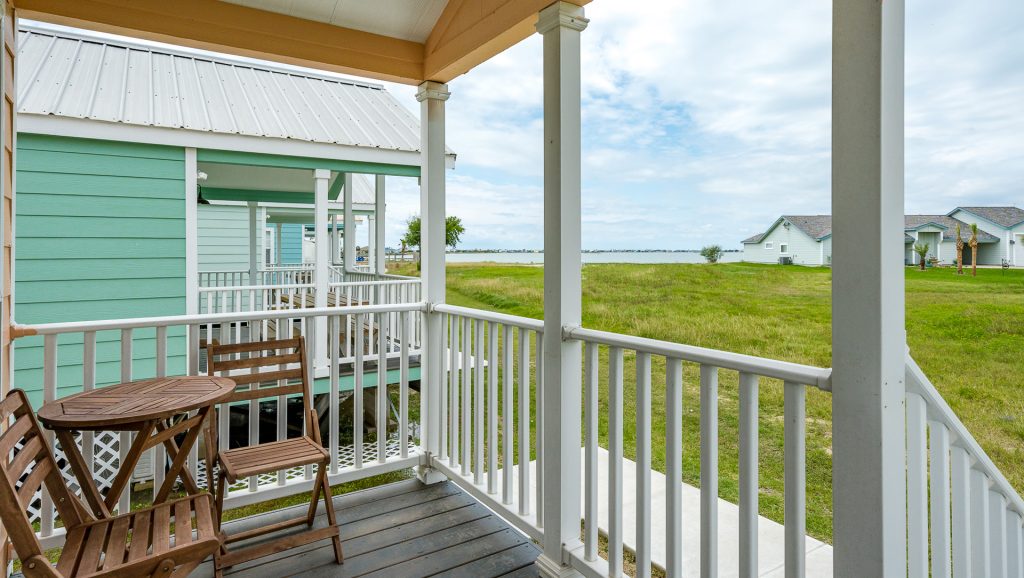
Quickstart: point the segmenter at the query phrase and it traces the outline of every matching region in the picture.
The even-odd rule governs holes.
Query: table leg
[[[113,482],[105,500],[108,509],[112,509],[117,502],[120,495],[130,481],[138,462],[146,448],[150,437],[156,425],[154,421],[144,423],[135,438],[123,463],[119,464],[119,470]],[[120,512],[123,514],[128,512]]]
[[[184,467],[189,453],[192,447],[196,442],[200,433],[203,429],[201,425],[205,420],[210,408],[206,407],[198,411],[202,416],[197,425],[189,429],[180,447],[175,444],[172,437],[164,442],[169,454],[173,454],[172,463],[155,498],[153,503],[161,503],[167,500],[175,480],[180,476],[189,493],[198,493],[199,489],[191,475]]]
[[[111,514],[93,480],[93,476],[80,451],[70,431],[58,429],[55,434],[68,461],[73,473],[78,481],[85,499],[93,510],[93,514],[99,518],[110,518]]]

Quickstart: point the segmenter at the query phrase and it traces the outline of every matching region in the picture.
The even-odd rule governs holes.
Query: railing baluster
[[[951,567],[950,516],[950,437],[948,428],[942,423],[929,421],[930,475],[931,563],[931,578],[950,578],[952,574]]]
[[[156,328],[155,361],[155,377],[166,377],[167,351],[167,326],[161,326]],[[162,485],[164,476],[165,450],[163,444],[159,444],[148,451],[154,481],[152,491],[155,500],[159,487]]]
[[[502,350],[503,354],[502,375],[503,379],[502,394],[502,434],[503,504],[510,507],[513,502],[513,443],[514,439],[513,420],[514,409],[513,400],[513,379],[514,375],[513,354],[513,328],[509,325],[504,325]]]
[[[739,575],[744,578],[756,578],[759,574],[758,536],[759,486],[759,376],[745,372],[739,374],[739,560]]]
[[[623,350],[618,347],[609,347],[609,403],[608,434],[609,470],[608,507],[609,514],[608,541],[609,578],[622,577],[623,567],[623,445],[624,407],[623,376]]]
[[[682,578],[683,533],[682,510],[682,426],[683,404],[683,368],[681,359],[666,358],[666,388],[665,403],[666,421],[665,425],[666,459],[666,575],[670,578]]]
[[[479,362],[474,357],[471,361],[472,348],[471,323],[469,317],[463,317],[462,348],[463,362],[461,375],[462,379],[461,410],[462,424],[461,429],[462,441],[461,464],[461,474],[465,476],[469,475],[471,464],[471,399],[470,395],[471,363]]]
[[[531,396],[529,359],[530,333],[520,327],[517,331],[518,343],[518,452],[519,515],[525,516],[530,513],[530,492],[529,488],[531,455],[530,414],[530,402]]]
[[[95,388],[96,364],[96,331],[88,331],[83,334],[83,391],[91,391]],[[94,459],[94,445],[95,441],[94,432],[88,431],[82,431],[82,453],[85,464],[89,467],[89,474],[95,474]]]
[[[201,325],[194,324],[186,326],[187,340],[187,351],[188,375],[192,376],[199,375],[199,364],[201,332]],[[198,477],[198,453],[200,444],[196,443],[191,447],[187,462],[187,466],[194,479]],[[212,479],[210,472],[206,472],[208,481]],[[203,434],[204,441],[206,435],[205,430]]]
[[[952,465],[951,483],[952,489],[952,534],[953,574],[958,578],[970,577],[973,565],[971,558],[972,553],[971,504],[971,460],[967,451],[959,446],[954,446],[951,451]]]
[[[584,556],[587,561],[597,560],[598,544],[598,490],[597,486],[598,464],[598,346],[594,344],[584,344],[584,446],[585,450],[584,461]]]
[[[254,445],[259,443],[259,399],[250,399],[248,405],[248,445]],[[249,476],[248,483],[248,491],[253,492],[258,490],[259,483],[257,475]],[[253,333],[253,328],[254,324],[251,320],[248,324],[249,329],[248,342],[252,342],[258,339]],[[259,373],[260,367],[251,367],[249,373],[254,374]],[[258,388],[258,385],[254,383],[250,387],[254,389]],[[246,356],[253,356],[251,353]]]
[[[280,395],[277,399],[276,424],[276,437],[277,441],[281,441],[286,440],[288,436],[287,419],[287,395]],[[287,471],[283,469],[277,471],[277,486],[285,486],[287,482]],[[290,337],[291,325],[291,320],[282,318],[277,320],[279,330],[282,323],[287,323],[287,325]],[[282,387],[287,386],[287,380],[279,380],[277,386]],[[280,364],[277,370],[282,371],[287,369],[287,364]],[[285,339],[280,334],[278,330],[278,339]]]
[[[649,578],[651,574],[651,545],[652,541],[651,530],[652,525],[651,508],[651,355],[645,352],[637,352],[636,357],[636,534],[636,578]]]
[[[906,396],[907,490],[908,577],[913,578],[926,578],[929,573],[928,554],[929,556],[927,469],[926,463],[928,452],[926,430],[926,403],[922,397],[909,392]]]
[[[315,374],[315,360],[314,355],[307,355],[307,375],[312,378],[306,380],[304,395],[312,402],[315,390],[315,383],[313,377]],[[316,317],[305,317],[302,324],[309,336],[309,342],[315,343],[319,340],[325,339],[326,336],[318,333],[316,329],[317,321]],[[304,479],[310,482],[313,478],[313,465],[309,464],[304,467]],[[304,428],[303,432],[306,436],[312,434],[308,430]],[[304,414],[302,423],[306,423],[307,418]]]
[[[439,458],[446,460],[452,465],[449,449],[451,444],[452,424],[452,404],[454,389],[457,385],[456,378],[456,348],[457,318],[450,314],[445,314],[445,322],[447,354],[446,361],[448,371],[445,375],[440,398],[441,402],[440,425],[440,439]],[[401,345],[404,352],[408,347],[408,332],[403,319],[402,326]]]
[[[363,356],[362,335],[360,335],[359,344],[355,349],[354,380],[353,405],[354,419],[354,433],[353,437],[354,451],[354,464],[357,469],[362,467],[363,457],[363,373],[364,363]],[[355,315],[355,325],[361,334],[364,326],[364,315],[360,313]]]
[[[474,419],[473,432],[474,451],[473,460],[473,468],[474,484],[479,485],[483,483],[484,449],[484,381],[485,356],[484,345],[484,330],[485,326],[483,321],[476,320],[474,330],[474,368],[473,415]]]
[[[498,490],[497,485],[498,478],[497,465],[497,456],[500,450],[498,443],[498,370],[499,366],[498,351],[498,325],[491,321],[487,330],[488,356],[487,379],[488,392],[486,397],[487,407],[487,490],[489,494],[496,494]]]
[[[122,329],[120,340],[121,355],[120,362],[121,382],[130,382],[133,378],[133,329]],[[124,464],[132,442],[133,436],[130,432],[121,432],[119,443],[119,464]],[[131,482],[129,478],[129,482],[125,486],[118,501],[118,510],[121,514],[130,512],[130,496]]]
[[[989,516],[990,528],[989,535],[990,539],[991,575],[995,578],[1006,578],[1007,562],[1006,509],[1007,504],[1006,499],[1000,492],[989,489],[989,505],[990,511]]]
[[[57,388],[56,383],[58,364],[58,335],[44,335],[43,385],[44,403],[52,403],[57,397]],[[40,519],[40,535],[46,537],[53,535],[55,519],[55,513],[52,499],[44,484],[41,490]],[[44,436],[48,444],[53,447],[55,436],[51,430],[44,429]],[[2,457],[7,460],[7,455]]]
[[[701,364],[700,369],[700,385],[701,469],[700,473],[701,513],[701,577],[706,578],[717,578],[718,574],[718,452],[718,368]]]
[[[1024,529],[1022,529],[1022,519],[1020,513],[1013,511],[1009,511],[1006,516],[1007,529],[1008,559],[1007,576],[1013,578],[1024,578]]]
[[[381,312],[378,317],[377,378],[377,432],[378,462],[383,464],[386,460],[386,456],[388,432],[388,414],[389,404],[387,371],[388,367],[387,356],[387,338],[388,334],[385,329],[389,326],[389,315]]]
[[[784,412],[785,416],[784,439],[784,451],[785,469],[784,473],[785,547],[785,573],[787,578],[801,578],[805,576],[806,554],[806,509],[805,505],[806,479],[806,455],[805,386],[798,383],[784,382]]]
[[[400,353],[400,397],[399,420],[400,450],[402,459],[408,457],[409,425],[409,406],[408,402],[409,380],[409,345],[408,341],[409,331],[409,313],[402,311],[399,316],[400,321],[399,336],[401,346]]]
[[[971,469],[971,501],[970,505],[972,538],[971,543],[972,548],[971,557],[973,568],[973,576],[991,576],[990,546],[989,501],[989,479],[983,471]]]
[[[338,473],[340,450],[339,428],[340,412],[339,408],[340,402],[340,363],[339,358],[340,320],[339,316],[331,316],[329,322],[329,335],[328,339],[329,347],[329,415],[328,424],[330,428],[328,435],[328,439],[331,463],[330,464],[330,473],[334,474]]]
[[[535,412],[536,417],[535,424],[536,431],[535,435],[536,463],[535,477],[536,491],[535,497],[536,503],[536,520],[538,528],[543,528],[545,480],[543,476],[544,466],[544,430],[542,417],[544,413],[543,397],[544,379],[543,373],[544,369],[543,361],[544,337],[543,332],[536,332],[535,366],[535,381],[536,385]]]

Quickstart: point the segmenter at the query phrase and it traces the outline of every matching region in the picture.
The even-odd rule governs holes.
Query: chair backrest
[[[80,525],[84,520],[84,508],[75,496],[71,494],[24,391],[15,388],[0,403],[0,422],[7,424],[13,415],[14,421],[0,436],[0,467],[4,474],[0,483],[0,516],[20,559],[24,560],[44,553],[28,517],[26,510],[36,493],[44,486],[49,493],[59,516],[68,530]]]
[[[307,393],[309,384],[306,351],[303,338],[226,344],[211,344],[207,346],[208,375],[228,377],[236,383],[236,390],[224,403],[230,403],[283,396],[301,395],[303,400],[303,412],[307,433],[312,435],[314,431],[318,431],[318,424],[310,418],[311,402]]]

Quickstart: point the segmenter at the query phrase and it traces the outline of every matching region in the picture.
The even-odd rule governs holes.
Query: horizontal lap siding
[[[282,224],[281,255],[281,262],[284,264],[295,264],[302,263],[303,259],[302,250],[303,225],[291,223]]]
[[[198,213],[198,247],[199,271],[249,271],[249,214],[247,205],[200,205]],[[257,212],[259,221],[257,240],[258,250],[262,250],[263,238],[263,213],[262,209]]]
[[[27,324],[185,314],[185,237],[184,150],[179,148],[24,134],[18,140],[15,313],[17,322]],[[42,337],[18,339],[15,355],[15,385],[29,391],[35,403],[42,402]],[[74,334],[59,338],[57,383],[59,396],[80,390],[82,382],[82,335]],[[120,381],[120,332],[114,331],[97,334],[97,383],[101,385]],[[155,329],[136,331],[133,337],[133,376],[139,379],[155,375]],[[167,373],[174,374],[186,371],[184,329],[169,329]]]

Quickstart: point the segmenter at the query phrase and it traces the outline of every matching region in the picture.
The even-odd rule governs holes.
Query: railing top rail
[[[637,350],[657,355],[748,373],[795,383],[814,386],[824,391],[831,391],[831,369],[810,366],[748,355],[621,334],[578,327],[568,327],[563,329],[563,338],[574,339],[611,346]]]
[[[543,321],[529,318],[487,311],[464,307],[445,304],[436,304],[431,307],[431,311],[434,312],[458,315],[485,321],[490,321],[534,331],[543,332],[544,326]]]
[[[941,423],[952,433],[950,443],[964,448],[975,461],[975,466],[982,471],[991,479],[993,484],[1008,500],[1015,511],[1024,516],[1024,501],[1018,493],[992,461],[924,373],[913,358],[908,353],[906,361],[906,392],[920,395],[925,401],[929,420]]]
[[[385,279],[369,281],[351,281],[331,282],[327,285],[331,287],[358,286],[363,286],[375,284],[382,285],[387,285],[419,284],[420,280],[415,278],[409,279]]]
[[[236,285],[198,287],[198,292],[211,292],[264,290],[297,289],[305,288],[312,289],[316,286],[310,283],[298,283],[294,284],[274,284],[252,285]]]
[[[302,319],[311,317],[400,312],[426,311],[426,303],[414,303],[290,309],[267,311],[185,315],[120,319],[110,320],[69,322],[26,325],[14,324],[11,331],[12,339],[35,335],[42,335],[156,327],[166,326],[195,325],[271,319]]]

